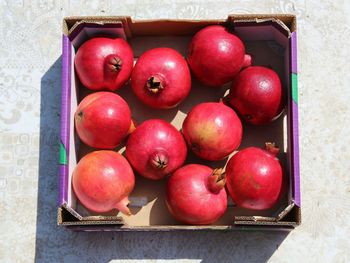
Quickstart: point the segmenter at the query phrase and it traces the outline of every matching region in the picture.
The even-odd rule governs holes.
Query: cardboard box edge
[[[127,22],[127,26],[130,23],[144,23],[156,21],[164,21],[187,22],[200,22],[204,20],[176,19],[167,19],[145,20],[137,20],[133,21],[130,16],[114,16],[102,17],[96,16],[92,17],[82,16],[74,16],[72,17],[65,17],[63,20],[63,35],[67,37],[69,34],[69,27],[67,23],[68,20],[80,19],[89,20],[92,22],[93,19],[101,19],[105,21],[111,19],[117,21],[120,19],[125,19]],[[265,18],[270,18],[276,15],[276,14],[254,14],[250,15],[241,14],[237,15],[229,15],[228,18],[233,16],[234,19],[241,18],[248,18],[255,17],[262,18],[267,19]],[[292,21],[292,25],[294,24],[291,29],[293,30],[292,33],[295,33],[296,29],[296,16],[289,14],[277,14],[279,16],[284,16],[290,18]],[[205,20],[206,21],[215,23],[217,22],[221,22],[224,20]],[[301,220],[301,214],[299,211],[300,218],[295,223],[300,226]],[[59,216],[58,218],[58,224],[63,226],[62,217],[59,224]],[[130,30],[129,26],[124,28]],[[129,35],[133,34],[131,31]],[[299,187],[300,190],[300,184]],[[300,212],[300,206],[299,209]],[[123,25],[124,27],[124,22]],[[294,26],[294,31],[293,29]],[[294,136],[294,131],[293,134]]]

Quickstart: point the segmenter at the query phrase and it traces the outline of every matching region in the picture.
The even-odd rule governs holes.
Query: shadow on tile
[[[61,58],[59,58],[42,77],[41,84],[40,146],[37,211],[35,254],[35,262],[108,262],[114,259],[132,259],[136,260],[145,259],[190,259],[202,262],[266,262],[273,254],[287,236],[288,232],[178,232],[174,233],[160,232],[127,232],[123,233],[119,232],[72,232],[56,225],[56,219],[58,192],[58,176],[59,144],[61,85]]]

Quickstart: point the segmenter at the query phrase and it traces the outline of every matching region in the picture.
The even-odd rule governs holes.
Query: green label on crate
[[[298,103],[298,93],[297,78],[297,74],[293,73],[292,73],[291,77],[292,81],[292,98],[297,105]]]
[[[64,165],[68,164],[67,163],[67,157],[66,150],[63,144],[64,143],[60,143],[60,157],[59,164]]]

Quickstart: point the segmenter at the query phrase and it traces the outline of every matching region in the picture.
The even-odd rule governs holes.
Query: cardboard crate
[[[60,180],[58,216],[58,224],[74,230],[95,231],[202,230],[268,229],[281,230],[291,230],[301,223],[299,169],[298,122],[296,31],[296,18],[292,15],[231,15],[225,20],[157,20],[135,21],[128,17],[68,17],[63,20],[62,87],[60,161]],[[254,211],[236,208],[230,201],[226,214],[214,225],[200,226],[183,225],[175,220],[167,210],[164,200],[166,180],[156,181],[147,180],[137,175],[135,188],[130,196],[132,216],[128,217],[114,211],[106,214],[93,214],[80,205],[72,190],[71,183],[72,172],[78,160],[87,153],[93,150],[80,142],[74,131],[74,113],[78,104],[90,91],[81,85],[74,71],[74,57],[77,50],[84,41],[97,35],[126,38],[133,49],[135,60],[146,50],[157,47],[168,47],[176,49],[185,57],[189,43],[193,35],[202,28],[213,24],[223,24],[232,28],[245,44],[247,53],[252,55],[254,65],[269,66],[279,74],[287,99],[285,110],[277,120],[265,126],[243,125],[243,140],[239,149],[249,146],[262,147],[266,141],[273,141],[280,146],[281,152],[278,156],[283,166],[288,183],[288,192],[274,208],[264,211]],[[217,101],[226,94],[229,85],[216,89],[204,87],[193,78],[192,90],[188,98],[176,108],[167,111],[150,109],[137,100],[128,85],[117,91],[128,103],[132,111],[133,118],[139,123],[151,118],[159,118],[169,121],[179,129],[186,114],[196,104],[206,101]],[[203,161],[190,154],[187,163],[200,163],[215,167],[223,167],[226,161],[213,162]],[[120,147],[119,151],[122,152],[124,148]]]

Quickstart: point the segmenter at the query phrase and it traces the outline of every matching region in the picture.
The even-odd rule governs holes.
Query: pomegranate
[[[260,66],[251,66],[240,72],[235,78],[230,91],[229,102],[245,121],[249,123],[258,125],[270,122],[280,115],[283,107],[281,82],[276,72],[268,68]]]
[[[94,91],[105,90],[114,91],[120,88],[129,80],[133,66],[133,56],[132,49],[126,41],[120,38],[113,39],[109,38],[102,38],[92,38],[81,45],[78,50],[75,57],[75,68],[78,76],[82,84],[89,89]]]
[[[100,213],[107,212],[115,208],[127,215],[132,214],[127,206],[129,202],[128,196],[133,190],[135,182],[135,178],[132,169],[126,159],[118,153],[113,151],[103,150],[101,151],[95,151],[88,154],[81,159],[73,171],[72,180],[73,189],[80,202],[89,210]]]
[[[273,144],[268,143],[266,150],[254,147],[245,148],[234,155],[229,161],[226,168],[227,186],[229,192],[235,204],[239,207],[256,210],[261,210],[268,209],[274,206],[282,192],[283,175],[281,166],[278,160],[275,156],[278,151]]]
[[[75,125],[79,138],[86,144],[94,148],[107,149],[114,149],[128,134],[129,130],[132,131],[133,125],[131,118],[131,112],[126,102],[118,95],[110,92],[96,92],[85,97],[80,103],[75,113]]]
[[[249,66],[251,63],[251,57],[248,55],[245,56],[245,48],[243,42],[234,34],[229,32],[225,27],[218,25],[212,25],[205,28],[196,33],[191,42],[189,47],[187,60],[192,71],[199,81],[206,85],[214,87],[219,87],[232,80],[236,74],[240,71],[243,66]]]
[[[166,204],[172,215],[178,220],[187,224],[196,224],[200,225],[213,223],[221,217],[225,213],[227,206],[227,196],[224,188],[226,179],[221,169],[216,169],[214,170],[207,166],[196,164],[189,164],[177,170],[174,174],[170,176],[167,186]]]
[[[204,159],[214,161],[223,159],[239,147],[242,137],[242,125],[240,120],[234,111],[229,107],[222,103],[208,102],[196,105],[188,114],[183,123],[182,130],[185,138],[191,150],[198,156]]]
[[[129,137],[126,146],[126,156],[133,167],[139,174],[147,178],[155,180],[161,179],[178,169],[185,161],[187,154],[186,144],[180,132],[173,126],[164,120],[156,119],[152,119],[144,122],[136,128],[136,129]]]
[[[135,94],[142,102],[150,107],[164,109],[174,108],[186,98],[190,91],[191,87],[191,77],[189,68],[184,58],[175,50],[168,48],[154,48],[141,55],[136,64],[132,73],[131,80],[131,86]]]

